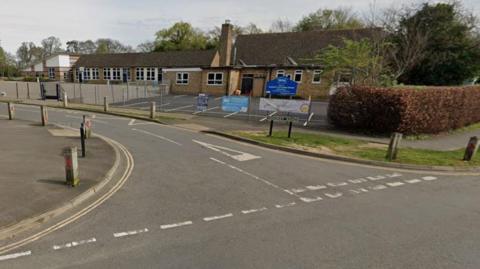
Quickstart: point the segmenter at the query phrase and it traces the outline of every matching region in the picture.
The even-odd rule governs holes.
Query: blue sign
[[[267,86],[266,93],[271,95],[278,96],[295,96],[297,92],[297,86],[298,86],[297,82],[296,82],[292,80],[287,77],[279,77],[276,79],[272,80],[267,83]]]
[[[247,112],[248,110],[249,102],[249,98],[244,96],[224,96],[222,99],[222,110],[226,112]]]
[[[208,95],[202,93],[198,95],[197,100],[197,111],[205,111],[208,107]]]

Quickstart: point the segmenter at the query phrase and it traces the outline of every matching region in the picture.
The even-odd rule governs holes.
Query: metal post
[[[19,99],[19,93],[18,82],[16,82],[16,98]]]
[[[27,99],[30,99],[30,89],[28,81],[26,84],[27,84]]]
[[[10,102],[8,102],[7,105],[8,110],[8,114],[9,120],[13,120],[15,116],[15,109],[14,105]]]
[[[273,133],[273,128],[274,122],[273,118],[270,122],[269,135],[267,136],[271,137]]]
[[[104,112],[108,112],[109,108],[108,101],[107,102],[107,98],[105,95],[104,100]]]
[[[76,187],[79,183],[78,163],[77,148],[75,147],[66,147],[68,148],[64,148],[65,167],[66,179],[66,183],[72,187]]]
[[[41,115],[41,120],[42,126],[46,126],[48,123],[48,115],[47,106],[46,108],[43,104],[41,107],[40,105]]]
[[[144,97],[147,98],[147,88],[146,81],[144,81]]]
[[[84,159],[86,155],[85,142],[85,132],[84,125],[85,124],[81,123],[80,132],[81,144],[82,156]]]
[[[291,138],[292,126],[293,124],[291,120],[289,123],[288,136],[288,138]]]
[[[76,83],[73,83],[73,86],[74,98],[76,98]]]
[[[151,119],[155,119],[156,117],[156,104],[155,102],[151,102],[150,111],[150,117]]]
[[[395,133],[392,134],[387,153],[386,159],[390,161],[395,160],[397,157],[398,152],[398,148],[400,144],[403,134],[395,132]]]
[[[110,86],[112,94],[112,102],[115,103],[115,97],[113,84],[110,84]]]
[[[136,94],[137,100],[139,98],[139,94],[138,81],[136,81]]]
[[[125,88],[122,87],[122,93],[123,105],[125,105]]]
[[[128,80],[126,84],[127,86],[126,90],[127,88],[127,101],[128,101],[130,96],[129,95],[129,85]]]
[[[97,101],[98,96],[97,98],[98,93],[97,89],[97,85],[94,85],[94,89],[95,99],[95,103],[97,106],[98,103],[98,99]]]

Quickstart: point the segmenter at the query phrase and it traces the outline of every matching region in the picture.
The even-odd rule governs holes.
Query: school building
[[[46,60],[38,62],[24,69],[23,72],[24,76],[31,77],[35,77],[53,80],[60,81],[73,81],[73,75],[72,70],[74,65],[77,61],[81,55],[76,54],[64,53],[59,53],[46,58]]]

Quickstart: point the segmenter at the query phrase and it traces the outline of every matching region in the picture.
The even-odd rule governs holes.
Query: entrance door
[[[250,95],[253,89],[253,84],[254,78],[253,74],[246,74],[242,76],[241,94],[244,95]]]

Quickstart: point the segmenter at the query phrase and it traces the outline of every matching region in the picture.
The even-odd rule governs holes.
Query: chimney
[[[220,39],[219,43],[220,65],[221,66],[229,66],[231,63],[232,52],[233,42],[233,27],[229,20],[226,20],[224,24],[222,26]]]

